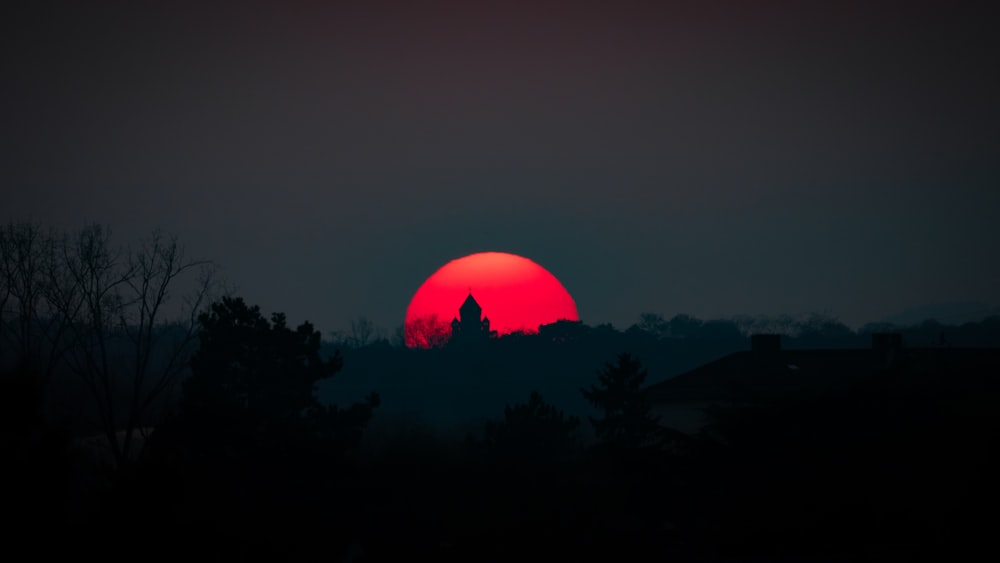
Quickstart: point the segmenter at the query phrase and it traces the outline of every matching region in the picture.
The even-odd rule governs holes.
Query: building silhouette
[[[663,425],[689,433],[697,433],[708,420],[707,413],[712,406],[763,405],[785,400],[808,399],[848,389],[875,378],[881,378],[890,390],[922,385],[945,373],[948,384],[938,384],[942,389],[949,386],[965,389],[994,385],[984,374],[995,374],[1000,370],[1000,348],[905,347],[900,333],[872,333],[870,348],[817,349],[783,349],[779,334],[756,334],[751,336],[751,350],[733,353],[645,388],[644,392]]]
[[[459,309],[459,316],[452,319],[452,335],[449,343],[463,344],[488,340],[491,335],[489,318],[482,315],[482,308],[474,298],[470,290],[469,294]]]

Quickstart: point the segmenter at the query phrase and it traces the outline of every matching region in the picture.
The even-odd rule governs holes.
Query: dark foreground
[[[324,561],[477,560],[509,561],[518,559],[732,561],[909,561],[933,555],[950,558],[976,551],[993,533],[991,516],[997,506],[998,388],[994,374],[924,374],[919,381],[904,384],[907,373],[897,370],[825,396],[715,412],[712,425],[696,436],[665,432],[656,446],[631,448],[579,444],[559,436],[545,420],[507,421],[506,434],[496,429],[454,441],[419,427],[399,427],[365,439],[357,449],[317,450],[307,440],[241,444],[236,433],[193,437],[190,428],[165,426],[152,435],[142,458],[122,469],[102,468],[54,428],[41,424],[17,429],[7,437],[5,499],[7,548],[25,549],[34,557],[65,556],[138,561],[188,558],[287,559],[302,557]]]

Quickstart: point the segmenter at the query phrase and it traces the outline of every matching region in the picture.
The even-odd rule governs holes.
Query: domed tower
[[[482,317],[482,308],[474,298],[471,291],[459,309],[459,317],[452,319],[452,342],[462,342],[486,340],[490,335],[490,323],[488,317]]]

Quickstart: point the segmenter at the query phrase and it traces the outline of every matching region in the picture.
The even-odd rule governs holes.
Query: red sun
[[[430,347],[451,335],[451,321],[460,316],[459,310],[471,295],[482,310],[482,316],[489,319],[489,328],[501,335],[516,331],[537,332],[540,325],[562,320],[579,321],[575,301],[557,278],[543,267],[529,259],[514,254],[499,252],[482,252],[455,259],[442,266],[423,283],[412,298],[407,309],[405,338],[407,347]]]

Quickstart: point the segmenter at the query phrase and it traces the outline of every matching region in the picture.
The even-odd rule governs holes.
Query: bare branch
[[[0,342],[10,345],[20,361],[37,368],[47,381],[56,365],[63,365],[78,376],[93,398],[108,443],[117,463],[127,463],[132,453],[134,432],[143,435],[152,422],[151,409],[175,387],[197,343],[198,314],[222,287],[217,280],[217,270],[211,262],[188,259],[176,238],[155,230],[129,249],[113,246],[110,228],[91,224],[71,234],[57,234],[30,223],[0,226]],[[180,303],[171,302],[179,288],[182,296]]]

